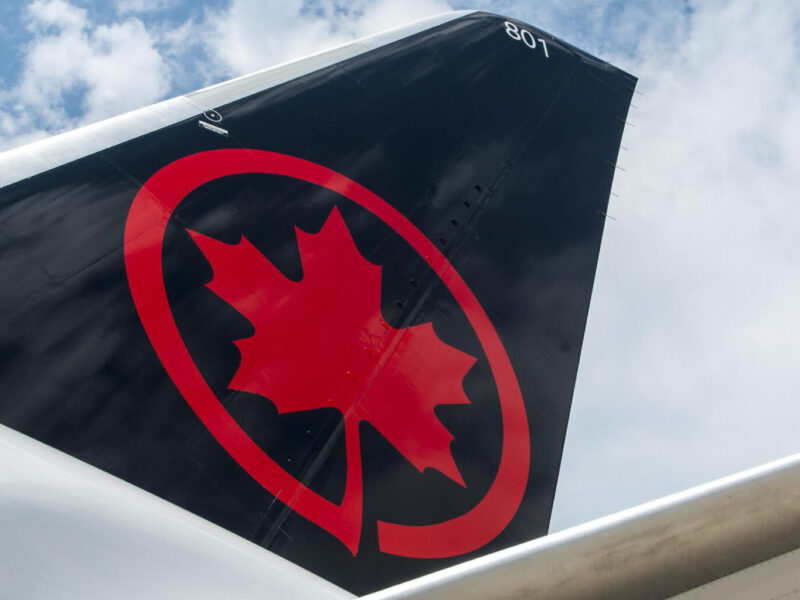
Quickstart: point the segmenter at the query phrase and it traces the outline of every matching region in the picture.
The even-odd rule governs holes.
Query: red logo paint
[[[125,261],[133,300],[146,332],[165,369],[196,414],[227,452],[264,488],[294,510],[338,538],[355,554],[358,549],[362,523],[362,486],[358,423],[367,419],[420,471],[432,466],[463,486],[462,478],[448,448],[452,437],[432,412],[438,403],[468,403],[460,382],[475,359],[440,341],[429,324],[394,330],[380,316],[380,267],[367,262],[359,253],[336,209],[316,235],[297,230],[304,276],[298,283],[287,279],[245,239],[232,246],[190,231],[215,273],[208,287],[247,317],[256,328],[255,336],[236,342],[243,359],[229,387],[267,396],[280,412],[335,406],[344,416],[348,475],[342,504],[333,503],[303,485],[256,445],[221,404],[199,371],[181,337],[167,299],[162,270],[163,239],[172,213],[191,191],[217,178],[244,173],[260,173],[286,176],[324,187],[358,204],[383,221],[424,257],[461,306],[485,352],[499,392],[504,441],[499,468],[488,494],[467,513],[441,523],[413,526],[378,521],[379,548],[382,552],[418,558],[439,558],[471,552],[495,538],[509,523],[524,496],[530,462],[529,428],[519,386],[500,339],[474,295],[445,257],[416,227],[384,200],[348,178],[315,163],[285,155],[263,151],[232,149],[204,152],[184,157],[162,168],[143,185],[130,208],[125,233]],[[310,303],[319,301],[321,294],[334,295],[336,306],[348,306],[347,314],[313,316]],[[304,321],[309,325],[301,332],[285,330],[287,324]],[[243,268],[253,275],[245,282],[236,276]],[[327,327],[323,334],[315,334],[315,324],[307,320],[322,319],[316,327]],[[333,340],[349,340],[345,347],[329,348]],[[286,299],[276,307],[269,294]],[[435,364],[422,356],[429,353],[437,358]],[[316,365],[309,375],[308,363]]]

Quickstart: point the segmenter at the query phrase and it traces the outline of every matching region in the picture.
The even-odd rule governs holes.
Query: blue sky
[[[0,151],[238,75],[453,8],[477,8],[505,14],[536,25],[641,77],[626,136],[609,213],[589,318],[553,520],[557,530],[800,450],[800,317],[800,205],[797,201],[800,187],[800,4],[795,0],[719,0],[641,1],[561,0],[557,2],[429,0],[312,0],[229,0],[203,3],[184,0],[119,0],[112,2],[77,0],[10,1],[0,5]]]

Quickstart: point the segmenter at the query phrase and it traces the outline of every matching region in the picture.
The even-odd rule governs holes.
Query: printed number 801
[[[509,21],[505,21],[505,31],[511,38],[518,41],[522,41],[525,45],[531,49],[536,49],[537,45],[537,41],[541,43],[545,58],[549,58],[548,48],[545,40],[541,38],[536,39],[531,32],[525,29],[521,29],[514,23]]]

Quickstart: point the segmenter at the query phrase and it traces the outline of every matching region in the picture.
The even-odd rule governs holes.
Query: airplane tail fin
[[[616,158],[635,78],[532,27],[487,13],[455,13],[203,90],[0,156],[0,269],[8,282],[0,289],[2,368],[1,423],[97,467],[232,531],[355,593],[365,593],[547,533],[570,406]]]

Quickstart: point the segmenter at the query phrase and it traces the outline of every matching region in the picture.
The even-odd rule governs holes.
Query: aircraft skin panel
[[[496,15],[468,12],[447,15],[286,66],[231,81],[0,156],[6,184],[0,191],[0,423],[92,465],[237,534],[353,593],[364,594],[544,535],[548,526],[616,158],[635,78],[535,28]]]
[[[718,580],[673,597],[673,600],[796,600],[800,598],[800,550],[796,550],[763,562]]]
[[[797,550],[800,545],[800,453],[769,464],[490,555],[366,596],[370,600],[498,600],[512,598],[559,600],[638,600],[742,598],[793,598],[800,587]]]
[[[275,598],[290,600],[347,600],[353,595],[226,530],[97,469],[0,425],[0,599],[57,598],[63,600],[151,599],[190,598],[200,600]]]

